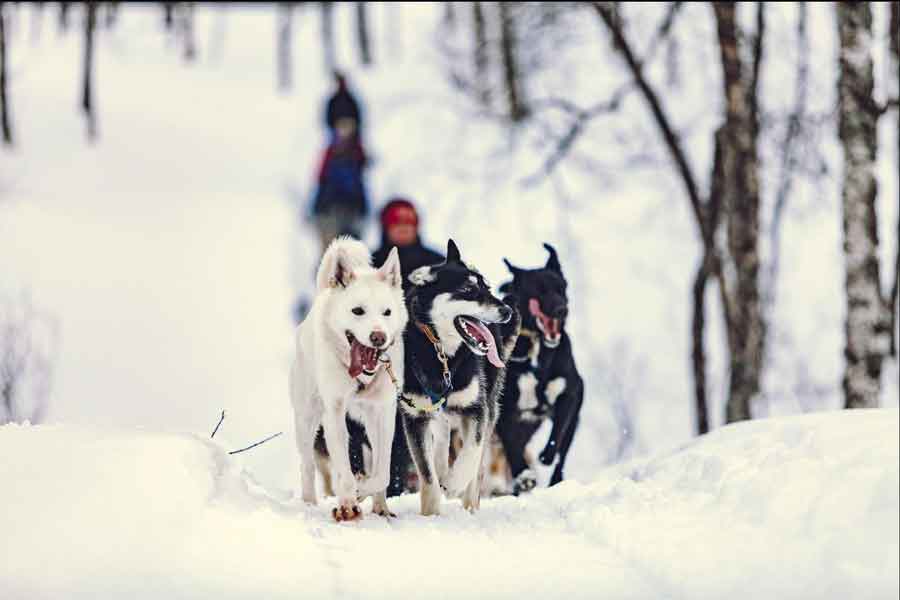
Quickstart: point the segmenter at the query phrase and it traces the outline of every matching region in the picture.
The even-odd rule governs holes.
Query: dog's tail
[[[316,283],[318,291],[337,286],[347,286],[361,269],[371,268],[371,256],[367,247],[360,241],[348,236],[340,236],[331,242],[324,254],[317,273]]]

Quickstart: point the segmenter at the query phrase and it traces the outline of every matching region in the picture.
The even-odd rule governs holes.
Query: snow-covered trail
[[[398,518],[390,521],[368,514],[361,523],[331,523],[328,498],[315,508],[261,488],[215,443],[195,436],[66,426],[0,427],[0,455],[13,458],[0,464],[5,491],[0,497],[0,588],[8,598],[94,597],[173,598],[380,598],[413,597],[572,598],[896,598],[898,591],[898,491],[900,476],[897,410],[834,413],[759,421],[726,427],[673,453],[608,470],[590,485],[571,482],[524,497],[486,500],[480,513],[469,514],[455,501],[444,502],[442,517],[419,517],[416,495],[390,500]]]

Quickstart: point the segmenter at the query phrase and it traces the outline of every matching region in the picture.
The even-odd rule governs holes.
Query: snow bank
[[[415,495],[390,501],[399,518],[389,521],[368,515],[361,523],[337,525],[329,521],[329,501],[315,508],[262,489],[215,443],[195,436],[68,426],[0,427],[0,482],[0,589],[4,598],[198,598],[326,598],[467,597],[592,598],[896,598],[898,593],[898,521],[900,457],[898,453],[898,410],[831,413],[751,422],[722,429],[675,452],[605,471],[590,486],[571,482],[526,497],[486,500],[480,513],[470,516],[455,502],[445,502],[443,517],[417,516]]]

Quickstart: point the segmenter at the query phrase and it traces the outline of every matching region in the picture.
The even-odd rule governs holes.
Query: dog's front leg
[[[346,423],[347,403],[346,398],[337,398],[325,402],[322,424],[332,466],[334,490],[338,497],[339,506],[332,510],[336,521],[352,520],[360,518],[362,514],[358,504],[356,480],[352,472],[349,457],[348,440],[349,436]]]
[[[373,512],[383,516],[394,516],[387,507],[386,496],[386,490],[390,482],[390,464],[395,424],[396,401],[387,401],[384,406],[370,412],[368,419],[369,426],[367,432],[372,449],[372,467],[370,475],[364,481],[359,490],[361,496],[373,495]]]
[[[550,435],[546,444],[539,456],[540,462],[546,466],[551,465],[557,456],[561,448],[563,440],[569,435],[569,431],[574,425],[576,416],[580,409],[583,402],[583,385],[578,377],[572,384],[572,389],[567,389],[558,397],[553,406],[553,423]]]
[[[445,487],[449,496],[462,497],[464,507],[470,510],[477,509],[480,487],[478,483],[478,477],[483,457],[485,442],[485,414],[480,418],[469,417],[463,419],[460,433],[462,444],[456,459],[449,471]],[[465,492],[469,490],[474,490],[474,498]]]
[[[481,448],[481,457],[476,476],[469,484],[463,494],[462,499],[463,507],[470,512],[476,512],[480,507],[480,498],[488,465],[486,462],[486,456],[490,451],[490,443],[482,443]]]
[[[568,420],[568,427],[562,434],[558,448],[558,454],[559,458],[550,481],[549,485],[554,485],[562,481],[566,458],[576,430],[578,426],[580,409],[583,404],[583,383],[580,377],[576,376],[574,380],[574,384],[568,395],[572,398],[568,406],[570,413]]]
[[[432,421],[431,430],[434,436],[435,471],[439,482],[443,483],[448,479],[451,436],[451,428],[449,422],[444,419],[436,419]]]
[[[434,461],[434,440],[429,428],[431,417],[410,415],[404,409],[403,414],[404,427],[410,452],[419,474],[420,488],[421,514],[426,515],[440,515],[441,489],[437,479]]]
[[[301,461],[301,475],[302,497],[304,502],[315,505],[317,501],[316,488],[316,466],[317,454],[314,448],[316,435],[321,421],[322,409],[320,400],[309,380],[301,369],[300,364],[295,360],[292,365],[289,375],[289,386],[292,403],[294,407],[296,441]]]

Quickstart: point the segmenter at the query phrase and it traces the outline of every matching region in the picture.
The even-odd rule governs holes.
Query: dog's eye
[[[385,317],[389,317],[391,315],[391,311],[390,309],[386,309],[383,313],[383,314]]]
[[[351,310],[354,315],[361,316],[365,314],[365,310],[361,307],[356,307]]]

